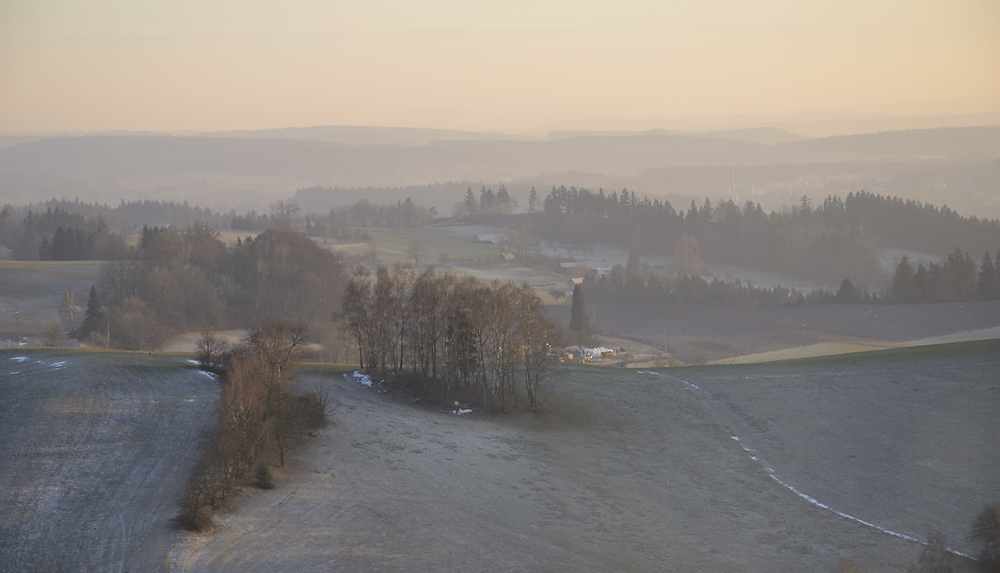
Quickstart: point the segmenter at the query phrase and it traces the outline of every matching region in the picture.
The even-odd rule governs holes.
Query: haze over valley
[[[112,0],[87,4],[44,0],[0,5],[0,436],[0,570],[7,571],[568,571],[1000,571],[1000,119],[1000,4],[991,1],[702,3],[412,2],[240,4],[185,0],[162,6]]]

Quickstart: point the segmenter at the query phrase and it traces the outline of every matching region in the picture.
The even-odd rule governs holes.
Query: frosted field
[[[0,571],[145,571],[164,570],[166,552],[179,537],[172,521],[188,477],[197,458],[203,432],[214,416],[218,385],[175,356],[150,356],[141,354],[36,351],[18,350],[0,351],[0,455]]]

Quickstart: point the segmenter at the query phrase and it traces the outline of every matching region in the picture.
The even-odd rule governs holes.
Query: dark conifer
[[[571,315],[569,326],[574,341],[581,344],[587,343],[590,339],[590,327],[582,288],[580,284],[575,284],[572,296]]]

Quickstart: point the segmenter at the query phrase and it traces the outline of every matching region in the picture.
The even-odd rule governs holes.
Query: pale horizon
[[[85,6],[57,0],[0,6],[0,133],[125,131],[200,132],[319,126],[382,126],[537,134],[556,129],[674,129],[866,118],[997,116],[1000,105],[1000,4],[988,1],[924,2],[770,2],[761,7],[728,0],[694,6],[676,2],[628,2],[611,7],[565,2],[383,2],[338,7],[299,1],[282,4],[242,6],[238,12],[225,2],[187,2],[151,7],[113,0]]]

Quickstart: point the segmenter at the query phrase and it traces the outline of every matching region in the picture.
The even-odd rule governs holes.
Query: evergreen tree
[[[50,243],[47,237],[43,237],[40,242],[38,246],[38,260],[51,260],[51,248]]]
[[[480,192],[480,198],[479,207],[481,212],[485,214],[491,214],[495,212],[495,194],[492,190],[483,186]]]
[[[580,284],[575,284],[572,296],[571,314],[569,326],[571,333],[571,338],[577,343],[584,344],[590,341],[590,327],[582,288]]]
[[[534,186],[531,187],[528,198],[528,213],[535,213],[537,209],[538,205],[538,197],[537,192]]]
[[[626,269],[628,272],[633,274],[639,272],[640,268],[640,263],[638,255],[636,250],[633,247],[630,251],[626,264]]]
[[[987,250],[982,261],[978,278],[978,289],[980,298],[984,300],[991,300],[995,298],[997,294],[994,290],[994,286],[996,281],[996,269],[989,252]]]
[[[908,303],[915,302],[916,290],[914,271],[906,255],[903,255],[896,267],[892,281],[891,294],[892,299],[896,302]]]
[[[836,301],[840,303],[847,303],[854,302],[857,296],[857,292],[855,287],[849,278],[845,277],[841,283],[836,295]]]
[[[472,216],[476,215],[479,211],[479,204],[474,195],[470,186],[467,190],[464,202],[465,207],[467,216]]]
[[[502,214],[509,214],[511,211],[511,198],[504,185],[501,185],[496,194],[494,202],[495,207],[494,208],[495,212]]]
[[[104,323],[104,316],[100,299],[96,286],[92,285],[89,295],[86,312],[83,323],[77,333],[77,337],[81,338],[92,332],[102,330]]]

